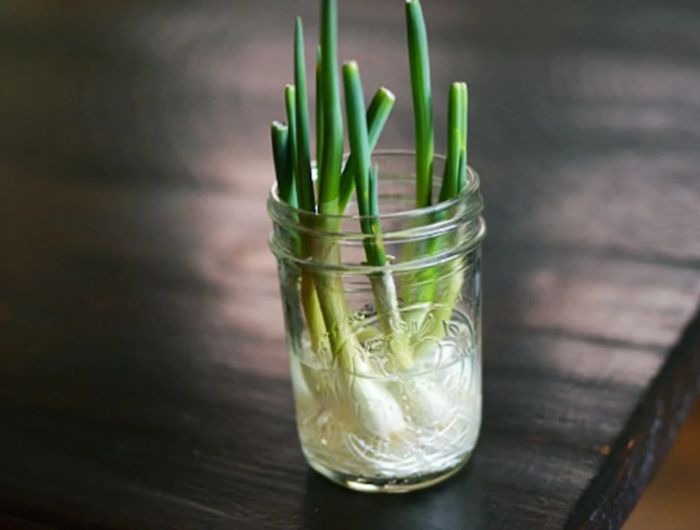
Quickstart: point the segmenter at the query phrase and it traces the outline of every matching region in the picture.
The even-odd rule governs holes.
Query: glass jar
[[[350,203],[345,216],[325,216],[299,211],[281,202],[274,187],[267,204],[274,225],[269,245],[277,258],[298,427],[302,449],[310,466],[335,482],[356,490],[400,492],[427,487],[451,476],[469,461],[478,437],[481,421],[481,244],[485,236],[485,224],[481,214],[484,206],[477,174],[469,169],[466,189],[458,198],[426,208],[415,210],[415,155],[402,152],[377,152],[371,162],[379,167],[378,189],[381,236],[362,234],[356,206]],[[369,240],[384,247],[388,260],[383,268],[366,265],[365,246]],[[442,174],[443,159],[435,157],[435,174]],[[440,177],[434,177],[434,198],[439,194]]]

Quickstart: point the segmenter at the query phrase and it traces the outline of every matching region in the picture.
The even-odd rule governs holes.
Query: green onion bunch
[[[397,365],[407,369],[413,364],[413,352],[399,308],[399,294],[409,303],[418,305],[440,302],[444,308],[454,303],[461,285],[460,280],[441,289],[437,288],[438,271],[429,269],[420,273],[414,286],[399,293],[392,276],[382,242],[377,191],[378,168],[371,165],[371,156],[395,103],[395,96],[386,88],[380,88],[366,107],[358,63],[352,61],[344,63],[341,70],[338,65],[337,0],[322,0],[321,35],[315,70],[316,94],[315,118],[316,124],[315,152],[318,177],[315,184],[312,175],[311,148],[303,24],[301,18],[296,19],[294,47],[294,84],[286,86],[285,95],[287,121],[272,123],[272,143],[279,199],[294,208],[319,216],[303,216],[303,222],[314,223],[313,228],[328,232],[340,231],[338,216],[343,215],[354,193],[359,210],[361,229],[366,236],[364,247],[367,263],[378,271],[370,276],[381,332],[391,336],[392,354]],[[434,130],[431,79],[426,25],[419,0],[406,0],[406,14],[409,58],[415,121],[416,183],[415,206],[420,209],[433,205]],[[351,326],[342,280],[329,274],[302,272],[301,294],[313,350],[317,351],[324,336],[328,338],[333,356],[343,368],[354,373],[361,369],[356,352],[362,347]],[[449,100],[446,162],[438,202],[451,200],[464,192],[467,182],[467,129],[468,95],[466,83],[455,83],[450,87]],[[336,243],[330,242],[312,244],[303,234],[298,243],[301,256],[330,264],[340,264],[340,252]],[[439,253],[441,244],[438,237],[426,244],[409,246],[407,252],[416,256]],[[343,102],[345,107],[350,154],[343,165],[344,128],[343,123]],[[342,78],[344,101],[340,100]],[[425,319],[425,313],[410,318]]]

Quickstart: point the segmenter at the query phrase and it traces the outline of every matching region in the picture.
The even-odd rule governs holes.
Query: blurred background
[[[57,251],[42,229],[49,224],[76,248],[108,238],[144,257],[160,222],[174,224],[185,209],[198,211],[194,226],[182,226],[158,241],[164,257],[175,245],[189,249],[187,263],[159,263],[168,275],[163,282],[177,283],[181,269],[203,270],[210,284],[238,301],[210,318],[235,319],[246,331],[237,335],[244,362],[263,373],[287,370],[266,351],[246,351],[246,337],[281,339],[283,330],[268,323],[271,300],[277,305],[274,261],[256,236],[270,224],[262,207],[272,175],[267,123],[283,117],[282,87],[291,80],[291,21],[296,13],[305,15],[309,42],[316,40],[317,1],[288,0],[275,2],[154,0],[0,0],[0,211],[18,224],[0,223],[0,238],[6,246],[0,271],[21,282],[27,256],[54,256]],[[445,109],[448,83],[458,77],[470,82],[472,161],[483,174],[486,195],[501,197],[493,206],[504,222],[491,233],[496,245],[501,234],[540,235],[546,240],[575,247],[594,241],[640,256],[662,253],[680,261],[700,257],[699,241],[674,228],[698,222],[698,198],[685,191],[700,164],[700,5],[679,0],[493,1],[425,0],[426,13],[442,30],[431,37],[437,109]],[[626,530],[698,530],[700,520],[700,410],[681,433],[667,463],[627,523]],[[407,109],[410,101],[403,47],[383,38],[383,32],[401,30],[401,1],[351,0],[353,7],[342,16],[365,29],[341,37],[341,56],[358,58],[368,92],[385,82],[397,95],[399,108]],[[144,226],[95,226],[76,231],[81,219],[63,220],[59,211],[88,204],[93,217],[137,208],[149,212]],[[70,279],[71,263],[32,261],[31,275],[47,279],[40,289],[62,289],[50,283],[49,267],[54,267],[86,296],[106,278]],[[401,110],[388,126],[381,147],[399,147],[411,141],[412,125]],[[576,204],[548,201],[557,185],[576,191]],[[178,191],[165,205],[151,194],[155,182]],[[125,271],[111,279],[129,288],[139,282],[138,271]],[[523,189],[538,185],[538,203],[518,202]],[[650,207],[659,210],[653,231],[642,225]],[[51,191],[51,197],[23,181],[27,173]],[[620,208],[599,209],[600,202],[625,197]],[[111,190],[111,201],[101,202],[93,191],[99,187]],[[210,353],[226,363],[224,348],[208,345]],[[445,129],[445,112],[437,111],[437,131]],[[669,201],[648,203],[661,188]],[[135,307],[134,327],[149,311]],[[279,33],[259,32],[261,27],[287,28]],[[137,197],[122,191],[125,182],[138,191]],[[684,302],[691,309],[698,302],[691,292]],[[223,230],[242,222],[251,230]],[[641,169],[651,177],[640,184],[637,178]],[[437,135],[438,151],[444,150],[444,137]],[[505,181],[501,175],[520,175],[524,178]],[[535,135],[523,123],[537,123]]]

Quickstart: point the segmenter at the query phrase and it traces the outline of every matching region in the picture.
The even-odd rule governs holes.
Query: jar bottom
[[[364,477],[345,473],[331,469],[306,455],[309,466],[321,475],[335,483],[351,490],[368,493],[386,493],[393,494],[406,493],[428,488],[443,482],[460,472],[471,459],[473,451],[469,451],[456,465],[447,467],[441,470],[429,473],[409,476],[404,478],[378,477]]]

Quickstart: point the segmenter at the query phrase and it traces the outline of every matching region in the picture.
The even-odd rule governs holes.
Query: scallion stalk
[[[448,110],[448,129],[447,133],[448,145],[445,169],[440,192],[439,201],[443,202],[451,200],[458,196],[462,189],[466,187],[466,166],[462,169],[466,155],[464,148],[464,142],[466,138],[466,83],[453,83],[450,88]],[[411,276],[409,280],[409,287],[404,289],[404,297],[417,307],[410,314],[412,328],[420,329],[424,320],[431,313],[430,306],[443,304],[445,297],[437,297],[438,282],[442,282],[443,278],[441,264],[431,268],[426,268]],[[434,236],[422,247],[421,256],[432,256],[441,252],[449,243],[445,236]],[[437,223],[443,221],[448,212],[442,211],[433,215],[432,222]],[[407,249],[416,251],[414,247]],[[449,288],[442,292],[449,292]]]
[[[374,150],[377,144],[386,123],[390,115],[396,100],[394,94],[382,86],[377,92],[371,102],[367,112],[367,123],[370,151]],[[351,153],[347,161],[341,177],[340,207],[339,209],[341,213],[345,211],[352,195],[355,189],[355,180],[353,154]]]
[[[458,181],[459,187],[458,194],[462,194],[466,190],[467,184],[467,170],[468,166],[467,159],[467,154],[464,150],[460,152],[459,167],[459,172]]]
[[[343,128],[338,76],[337,55],[338,51],[337,38],[337,9],[336,0],[323,0],[321,26],[322,70],[323,117],[324,131],[322,165],[320,169],[319,186],[319,213],[323,215],[337,215],[339,208],[340,181],[343,150]]]
[[[462,159],[460,162],[459,194],[463,193],[466,189],[467,185],[468,150],[468,127],[469,105],[469,97],[468,86],[465,82],[460,92],[462,99],[462,122],[460,126],[463,135],[462,142]]]
[[[432,202],[434,158],[434,131],[430,63],[427,31],[420,0],[407,0],[405,9],[406,15],[409,61],[415,126],[416,176],[416,208],[423,208],[431,206]],[[409,305],[418,302],[421,285],[415,275],[406,275],[402,287],[402,297]],[[425,244],[421,242],[407,243],[403,253],[403,260],[410,261],[426,253]]]
[[[314,211],[315,200],[311,170],[309,130],[309,117],[306,81],[306,71],[304,55],[304,42],[302,21],[299,16],[296,21],[295,34],[295,47],[294,60],[296,123],[296,141],[297,153],[296,162],[297,178],[300,185],[300,201],[306,211]]]
[[[441,193],[441,200],[451,200],[465,191],[467,186],[467,153],[468,89],[466,83],[453,83],[450,92],[449,108],[448,155]],[[450,320],[452,311],[458,300],[463,283],[462,263],[460,259],[454,257],[450,262],[444,263],[435,268],[424,271],[425,288],[420,295],[426,300],[431,300],[434,306],[433,317],[433,329],[428,333],[437,338],[443,337],[444,329],[441,322]],[[450,243],[448,235],[432,239],[428,249],[429,254],[435,254]],[[439,217],[436,221],[443,220]]]
[[[290,155],[291,161],[291,169],[294,174],[294,178],[297,189],[298,198],[302,196],[300,187],[301,187],[299,180],[296,176],[297,170],[297,142],[296,138],[297,134],[296,91],[294,85],[287,85],[285,88],[285,104],[287,116]],[[303,205],[301,209],[305,209]]]
[[[315,212],[315,205],[313,190],[313,184],[310,172],[299,173],[297,131],[297,126],[296,91],[294,85],[287,85],[285,93],[285,97],[288,121],[290,159],[296,185],[297,199],[299,208],[307,212]],[[322,315],[316,290],[313,275],[308,271],[301,271],[301,295],[303,307],[309,329],[310,340],[313,351],[319,352],[321,343],[326,331],[325,323]],[[308,237],[302,235],[300,243],[302,256],[307,257],[311,255],[312,249],[311,242]]]
[[[430,206],[432,202],[432,188],[434,145],[432,94],[429,54],[427,31],[421,5],[419,0],[406,0],[406,11],[409,57],[414,108],[416,151],[416,207],[421,208]]]
[[[323,94],[322,63],[322,49],[320,44],[317,49],[316,72],[316,163],[317,171],[321,169],[322,164],[324,137],[324,129],[323,116],[324,112],[323,101]]]
[[[291,166],[294,173],[294,180],[296,185],[297,201],[300,209],[309,212],[315,212],[315,202],[313,192],[313,184],[310,173],[303,172],[299,172],[298,149],[297,98],[296,89],[294,85],[287,85],[285,92],[285,99],[288,122],[290,156],[291,160]]]
[[[343,141],[343,128],[338,76],[337,55],[337,6],[335,0],[323,0],[321,23],[321,69],[324,137],[322,163],[319,176],[319,194],[318,212],[323,216],[333,216],[339,214],[339,204]],[[342,278],[336,274],[320,271],[315,276],[316,289],[333,354],[343,368],[349,372],[354,372],[356,352],[361,348],[351,326]],[[324,236],[314,248],[314,259],[330,264],[340,264],[340,250],[336,242]],[[325,232],[337,232],[340,228],[338,218],[320,217],[320,229]]]
[[[386,267],[387,261],[381,238],[377,190],[378,172],[371,170],[370,147],[362,86],[357,62],[347,62],[343,69],[349,135],[355,178],[361,227],[364,234],[373,237],[364,239],[365,251],[368,265],[379,268]],[[399,310],[396,288],[393,277],[389,271],[380,270],[370,276],[376,307],[381,329],[391,346],[391,355],[404,367],[411,366],[411,355],[410,346],[405,336],[404,327]]]
[[[295,208],[297,207],[297,200],[289,137],[289,129],[287,125],[278,121],[274,121],[271,127],[271,131],[273,150],[273,156],[279,196],[283,202]]]
[[[371,159],[364,100],[358,66],[356,62],[351,61],[344,64],[343,73],[346,109],[349,134],[349,140],[352,156],[359,212],[361,217],[360,221],[362,230],[365,234],[373,234],[371,216],[378,214],[371,209],[374,202],[370,200]],[[371,266],[383,266],[385,262],[384,257],[377,253],[372,240],[366,240],[367,259]]]
[[[463,94],[466,85],[463,83],[454,83],[450,88],[448,112],[448,143],[447,156],[444,175],[441,188],[440,197],[440,202],[444,202],[453,198],[458,194],[460,186],[459,181],[460,171],[459,164],[463,147],[463,139],[466,135],[466,131],[462,130],[465,126],[465,114]]]

